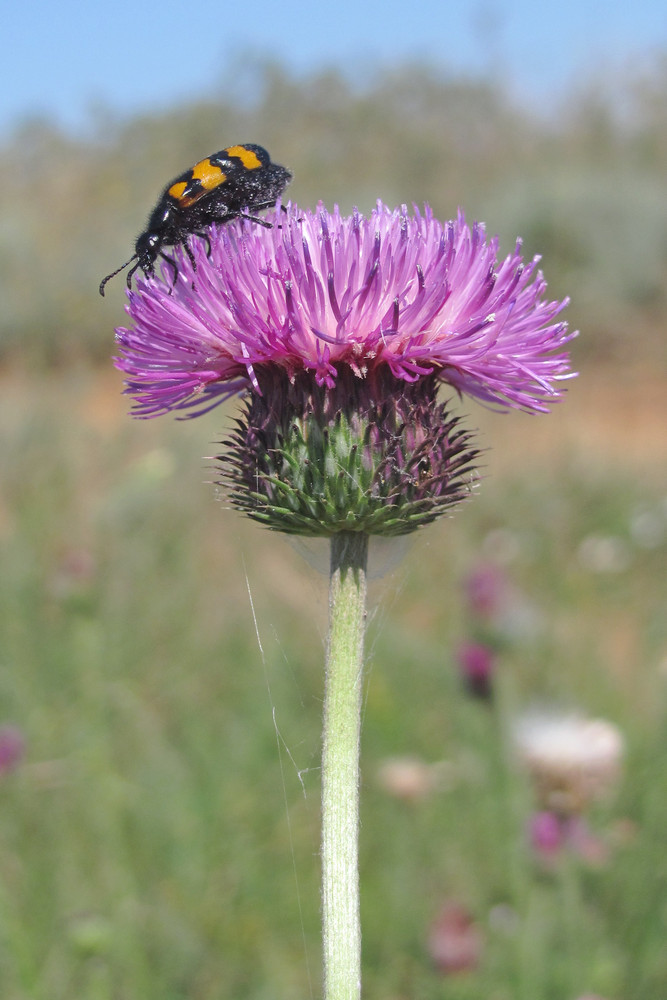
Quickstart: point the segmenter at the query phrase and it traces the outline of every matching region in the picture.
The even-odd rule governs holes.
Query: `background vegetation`
[[[245,60],[229,75],[231,90],[162,115],[120,122],[99,110],[92,133],[81,139],[56,131],[47,121],[27,121],[0,147],[0,296],[0,356],[52,362],[83,355],[108,356],[108,325],[121,319],[122,279],[108,292],[115,309],[92,305],[90,294],[103,276],[127,258],[149,211],[167,180],[201,157],[231,141],[262,140],[277,161],[289,165],[296,176],[288,194],[300,204],[314,207],[318,200],[368,210],[379,196],[389,204],[429,202],[440,217],[449,218],[463,205],[469,218],[483,219],[508,251],[521,235],[527,254],[542,253],[553,296],[572,296],[571,322],[586,329],[585,352],[626,359],[657,352],[664,360],[667,253],[667,58],[635,80],[586,85],[557,115],[545,120],[511,102],[496,83],[452,79],[425,66],[399,66],[356,84],[335,70],[299,80],[280,67]]]
[[[356,87],[336,72],[299,82],[278,66],[256,66],[237,76],[236,91],[162,116],[120,123],[100,112],[96,134],[74,139],[39,121],[24,124],[0,151],[1,386],[0,399],[0,722],[20,727],[25,755],[0,776],[0,996],[5,1000],[301,1000],[319,995],[318,769],[326,582],[290,545],[224,509],[201,454],[214,452],[232,409],[189,422],[127,420],[118,377],[108,371],[112,326],[122,318],[123,278],[99,300],[98,279],[129,256],[131,243],[166,179],[228,141],[260,141],[296,172],[291,194],[301,205],[428,201],[442,217],[461,206],[501,235],[506,249],[522,234],[528,254],[542,252],[552,294],[573,296],[569,319],[585,333],[575,347],[582,373],[565,402],[549,418],[499,417],[466,407],[488,453],[479,495],[450,521],[419,534],[393,572],[375,584],[363,742],[362,891],[366,997],[384,1000],[572,1000],[590,991],[611,1000],[663,1000],[667,993],[667,894],[665,738],[667,719],[667,509],[664,353],[667,246],[667,61],[639,85],[576,94],[558,117],[547,122],[513,105],[494,84],[452,80],[422,67],[400,67]],[[624,781],[616,796],[588,818],[607,855],[597,865],[567,854],[549,871],[532,855],[524,831],[535,802],[509,750],[513,720],[534,699],[606,717],[621,727],[627,747]],[[503,646],[492,705],[469,699],[456,673],[454,647],[468,633],[462,579],[482,561],[505,571],[523,597],[528,617]],[[445,899],[463,900],[484,936],[480,963],[464,976],[442,977],[428,956],[428,928]],[[399,753],[445,763],[448,782],[434,794],[410,804],[387,795],[377,776],[384,760]]]

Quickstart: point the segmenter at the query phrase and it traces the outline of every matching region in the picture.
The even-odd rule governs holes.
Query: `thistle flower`
[[[343,529],[379,534],[401,534],[429,521],[469,492],[476,451],[436,397],[440,383],[499,407],[541,411],[561,397],[556,385],[569,374],[564,344],[570,339],[565,322],[555,320],[565,303],[544,300],[545,283],[535,261],[524,265],[518,242],[514,252],[499,263],[497,239],[486,241],[482,225],[467,226],[462,215],[443,226],[428,208],[411,216],[405,207],[393,211],[379,203],[370,217],[287,208],[270,229],[242,220],[211,230],[210,241],[192,240],[196,271],[186,255],[177,248],[178,280],[174,288],[172,267],[159,278],[139,280],[126,308],[134,325],[116,331],[121,352],[115,363],[127,375],[126,392],[134,398],[136,416],[149,417],[172,411],[197,416],[234,394],[246,393],[246,413],[225,445],[223,477],[238,507],[273,528],[299,534],[332,534]]]
[[[565,345],[573,336],[558,316],[567,302],[547,301],[537,258],[525,265],[519,249],[499,261],[497,239],[487,240],[482,225],[467,226],[463,215],[443,225],[429,211],[391,210],[379,202],[369,217],[288,208],[274,213],[272,228],[239,218],[173,250],[176,266],[138,281],[127,306],[132,325],[117,330],[120,368],[137,417],[150,417],[171,412],[195,417],[235,394],[244,394],[244,409],[224,445],[221,477],[235,506],[270,528],[290,533],[331,537],[331,554],[322,765],[322,902],[325,998],[360,997],[360,936],[358,880],[359,754],[368,535],[403,535],[429,522],[471,492],[477,451],[437,394],[442,385],[496,407],[542,412],[560,398],[559,383],[571,375]],[[475,967],[481,944],[474,922],[461,909],[444,912],[430,942],[435,963],[445,972]]]
[[[468,227],[462,215],[444,225],[434,218],[429,208],[410,216],[405,206],[394,211],[379,203],[368,219],[356,212],[345,218],[320,206],[315,213],[289,207],[270,230],[242,220],[211,230],[210,257],[204,240],[192,240],[196,274],[188,258],[177,248],[179,280],[173,290],[171,267],[157,280],[138,280],[138,291],[130,294],[128,312],[135,326],[117,330],[121,353],[116,366],[128,375],[127,392],[135,398],[137,416],[151,416],[171,410],[201,411],[246,388],[261,392],[257,373],[262,367],[279,368],[291,378],[300,371],[311,372],[317,385],[332,387],[345,369],[362,379],[383,368],[408,384],[430,373],[459,391],[500,406],[542,411],[560,395],[554,383],[568,376],[569,362],[561,347],[572,337],[564,321],[553,322],[567,302],[544,301],[545,281],[537,268],[538,258],[525,265],[518,241],[514,252],[498,263],[498,240],[486,240],[483,225]]]

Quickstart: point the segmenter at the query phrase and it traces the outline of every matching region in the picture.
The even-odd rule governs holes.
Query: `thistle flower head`
[[[382,369],[408,384],[430,374],[460,391],[499,406],[541,411],[560,397],[556,384],[570,373],[564,345],[570,338],[566,323],[555,319],[566,303],[545,300],[545,282],[534,261],[525,264],[518,243],[513,253],[499,261],[497,239],[487,240],[483,225],[468,226],[462,216],[442,225],[427,208],[410,216],[405,206],[394,211],[379,203],[370,216],[330,214],[321,206],[314,212],[291,207],[275,215],[273,229],[242,219],[210,231],[210,250],[202,238],[190,241],[197,271],[180,248],[175,249],[179,278],[172,288],[173,268],[164,265],[161,278],[139,280],[127,307],[133,325],[116,331],[121,353],[115,364],[127,375],[127,391],[135,400],[135,415],[147,417],[177,409],[197,413],[242,390],[259,391],[258,368],[280,368],[289,378],[308,371],[317,385],[331,388],[346,369],[360,379]]]
[[[271,229],[244,218],[211,230],[208,239],[192,239],[189,254],[176,247],[177,281],[172,285],[174,268],[167,266],[160,277],[139,280],[127,307],[133,325],[117,330],[120,354],[115,363],[126,375],[126,391],[135,399],[135,414],[144,418],[171,411],[201,414],[233,394],[245,393],[246,408],[222,454],[223,478],[235,505],[267,526],[291,533],[329,535],[345,529],[385,535],[402,535],[433,519],[470,492],[476,450],[436,396],[442,382],[494,405],[540,411],[560,396],[556,384],[568,375],[566,324],[555,319],[565,304],[544,300],[545,284],[535,261],[524,265],[518,243],[514,253],[499,262],[497,240],[486,240],[482,225],[467,226],[463,216],[443,225],[432,214],[389,209],[380,203],[369,217],[324,211],[276,210]]]

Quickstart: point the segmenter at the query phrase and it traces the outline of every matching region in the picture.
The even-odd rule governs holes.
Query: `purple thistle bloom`
[[[474,568],[464,582],[464,589],[469,611],[474,617],[486,620],[497,619],[507,602],[509,585],[505,575],[500,568],[491,563],[483,563]]]
[[[428,209],[411,217],[405,206],[394,211],[379,203],[368,219],[355,211],[349,218],[320,207],[315,213],[292,206],[276,214],[271,230],[242,219],[210,230],[210,257],[204,239],[190,240],[197,271],[179,247],[173,251],[178,264],[178,279],[172,288],[173,267],[164,269],[161,277],[139,280],[127,307],[133,325],[116,331],[120,352],[115,365],[127,375],[126,392],[134,397],[136,416],[149,417],[177,409],[200,415],[231,395],[249,390],[260,394],[261,370],[280,369],[290,380],[302,372],[310,373],[318,387],[332,388],[345,370],[360,379],[383,372],[407,384],[430,376],[489,404],[542,412],[561,397],[557,383],[571,375],[565,344],[574,336],[557,316],[568,302],[545,301],[545,281],[536,263],[523,263],[518,241],[514,252],[499,262],[497,238],[487,241],[482,224],[466,225],[463,215],[443,226]]]
[[[561,817],[551,811],[541,811],[529,817],[528,832],[530,843],[536,854],[546,860],[551,860],[558,855],[565,843],[567,838],[565,824]]]
[[[495,652],[485,643],[473,641],[463,641],[459,646],[456,652],[456,658],[462,679],[469,693],[481,699],[491,699],[493,692],[493,674],[495,670],[496,662]]]
[[[21,730],[15,725],[7,724],[0,726],[0,777],[5,774],[15,770],[19,764],[25,752],[25,739]]]

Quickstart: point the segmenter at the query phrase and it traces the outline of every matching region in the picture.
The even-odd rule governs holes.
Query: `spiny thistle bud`
[[[342,530],[389,536],[404,535],[431,521],[468,495],[475,476],[473,466],[478,453],[470,447],[468,435],[436,400],[437,385],[432,375],[410,384],[393,376],[387,368],[363,380],[344,369],[331,388],[319,385],[309,373],[301,373],[291,381],[286,375],[268,366],[256,371],[260,392],[247,395],[244,414],[219,457],[232,504],[271,529],[302,535],[330,535]]]

